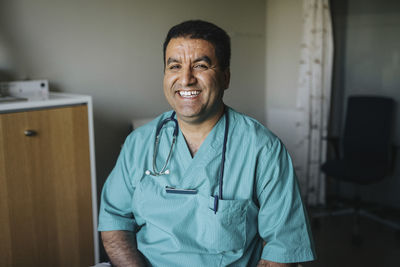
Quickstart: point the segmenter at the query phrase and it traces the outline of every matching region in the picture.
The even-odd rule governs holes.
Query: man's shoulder
[[[230,108],[229,109],[229,113],[232,120],[231,124],[232,128],[232,132],[235,136],[240,137],[245,137],[244,140],[248,140],[257,141],[257,143],[266,145],[270,145],[280,139],[264,125],[254,118]]]
[[[130,142],[134,142],[138,140],[142,142],[145,140],[150,140],[150,139],[154,141],[152,138],[155,133],[158,126],[161,122],[162,121],[171,115],[172,111],[167,111],[154,118],[149,118],[145,124],[141,125],[138,127],[133,129],[133,130],[128,136],[126,141]]]

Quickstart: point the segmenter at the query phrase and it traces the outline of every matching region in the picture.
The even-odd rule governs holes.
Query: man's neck
[[[213,116],[207,120],[200,123],[189,123],[184,121],[177,118],[179,126],[185,138],[187,144],[193,158],[196,153],[200,147],[203,142],[224,113],[224,105],[222,108]]]

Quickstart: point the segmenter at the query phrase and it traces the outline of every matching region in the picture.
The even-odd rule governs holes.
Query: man
[[[225,31],[210,23],[202,21],[186,21],[171,28],[164,43],[164,95],[175,112],[166,112],[148,124],[134,131],[126,140],[115,167],[103,188],[99,220],[99,226],[106,251],[115,266],[288,266],[292,263],[314,260],[315,256],[309,227],[290,158],[280,140],[258,122],[224,105],[222,96],[229,85],[230,40]],[[156,135],[160,136],[158,140],[155,144]]]

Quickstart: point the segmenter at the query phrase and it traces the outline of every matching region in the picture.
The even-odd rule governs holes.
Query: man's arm
[[[101,235],[104,247],[113,265],[117,267],[142,267],[146,266],[141,253],[137,249],[136,239],[136,235],[132,232],[128,231],[102,231]]]
[[[294,267],[297,265],[293,263],[281,263],[271,262],[266,260],[262,260],[262,258],[258,263],[257,267]]]
[[[300,190],[292,162],[284,146],[279,139],[275,139],[273,143],[265,148],[260,154],[259,162],[262,162],[257,169],[257,200],[259,204],[258,223],[258,231],[261,238],[268,243],[262,250],[261,259],[269,259],[279,262],[284,262],[291,263],[310,261],[315,259],[315,254],[310,227],[308,221],[306,211],[301,198]],[[285,264],[276,264],[260,261],[260,266],[292,266]]]
[[[297,264],[289,263],[281,263],[271,262],[266,260],[260,259],[260,261],[258,263],[257,267],[295,267],[296,265]],[[263,247],[265,247],[266,243],[267,242],[263,241]]]

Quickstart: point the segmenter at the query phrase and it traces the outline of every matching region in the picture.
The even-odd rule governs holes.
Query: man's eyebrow
[[[168,65],[172,63],[180,63],[180,61],[176,59],[172,58],[168,58],[167,62],[167,66]]]
[[[201,57],[200,57],[194,60],[194,63],[201,62],[199,61],[204,61],[210,65],[212,64],[211,59],[207,56],[203,56]]]
[[[211,59],[207,56],[202,56],[194,60],[194,63],[201,62],[201,61],[205,61],[207,64],[211,65],[212,63]],[[168,58],[167,62],[167,66],[168,65],[172,63],[179,63],[181,62],[177,59],[173,58]]]

